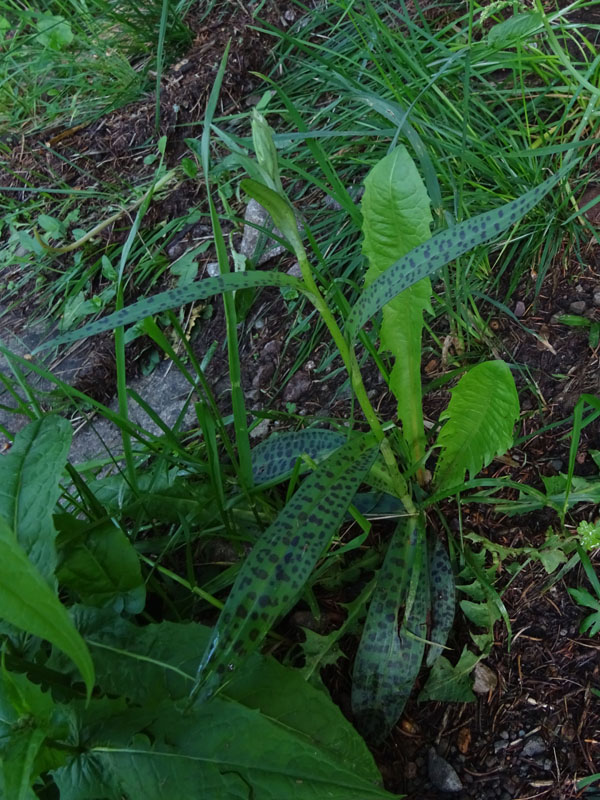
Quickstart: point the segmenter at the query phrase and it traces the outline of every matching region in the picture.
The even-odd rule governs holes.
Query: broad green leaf
[[[68,455],[73,430],[68,421],[56,416],[49,415],[30,423],[18,433],[9,452],[0,458],[0,515],[16,533],[18,540],[32,563],[49,582],[53,581],[56,562],[55,541],[56,532],[52,520],[52,514],[59,495],[59,480]]]
[[[85,643],[75,628],[67,612],[44,579],[29,560],[13,532],[4,520],[0,518],[0,618],[14,626],[31,634],[47,640],[60,649],[76,664],[85,682],[89,694],[92,690],[94,683],[94,671],[92,661]]]
[[[447,420],[439,433],[436,445],[442,449],[436,467],[434,480],[438,488],[442,489],[461,484],[468,469],[471,479],[496,456],[504,453],[512,446],[514,426],[519,416],[519,401],[511,371],[505,362],[497,360],[478,364],[466,373],[453,390],[448,408],[440,416],[440,420]]]
[[[40,44],[53,50],[61,50],[67,47],[71,44],[74,38],[70,22],[66,20],[63,16],[57,16],[45,14],[40,16],[36,24],[36,28],[38,32],[36,39]]]
[[[43,744],[46,735],[44,731],[33,724],[31,720],[24,720],[23,727],[13,729],[8,738],[2,744],[0,751],[0,757],[2,784],[0,786],[0,797],[12,800],[36,800],[37,795],[33,791],[31,787],[38,776],[35,769],[35,760]]]
[[[344,433],[325,429],[309,429],[296,432],[284,433],[275,433],[251,450],[253,478],[256,485],[260,485],[274,480],[281,480],[290,476],[298,459],[303,455],[307,455],[313,460],[318,462],[343,445],[349,439]]]
[[[431,211],[429,198],[423,182],[413,161],[405,147],[400,146],[376,164],[365,180],[365,191],[361,205],[364,238],[363,251],[370,264],[365,277],[365,286],[369,286],[399,258],[430,238]],[[421,369],[421,340],[424,310],[431,312],[431,284],[429,278],[424,278],[391,300],[384,308],[380,334],[381,348],[390,352],[395,357],[390,379],[390,387],[398,402],[398,413],[406,440],[415,460],[419,462],[424,452],[424,434],[422,408]]]
[[[452,665],[444,656],[440,656],[433,665],[425,686],[419,695],[419,701],[434,700],[448,702],[471,702],[476,699],[471,687],[473,682],[470,675],[479,658],[465,647],[456,666]]]
[[[135,303],[71,332],[66,333],[38,346],[35,352],[49,347],[70,343],[121,326],[139,322],[147,317],[200,300],[230,291],[261,286],[290,286],[299,291],[303,291],[303,283],[296,278],[285,273],[271,272],[248,271],[237,273],[232,273],[204,279],[191,285],[176,288],[147,297]]]
[[[241,569],[215,627],[213,636],[199,666],[197,690],[201,688],[204,699],[213,694],[230,678],[245,657],[257,647],[279,617],[290,609],[300,594],[314,567],[333,537],[363,477],[373,462],[377,451],[370,434],[352,440],[333,453],[308,476],[299,489],[254,546]]]
[[[537,12],[524,13],[516,14],[500,23],[493,26],[488,33],[488,43],[493,46],[502,47],[513,45],[520,40],[531,37],[535,33],[543,30],[543,18],[541,13]]]
[[[155,718],[142,732],[131,737],[128,742],[111,740],[110,731],[115,729],[115,724],[109,725],[107,734],[97,733],[84,752],[68,766],[54,773],[62,800],[141,798],[148,800],[165,800],[165,786],[178,797],[202,800],[247,800],[252,797],[268,800],[328,798],[332,800],[381,800],[394,797],[378,786],[376,776],[365,778],[352,765],[316,745],[313,739],[295,726],[295,711],[302,698],[286,692],[293,703],[289,724],[285,704],[281,718],[264,713],[231,700],[216,698],[187,712],[180,711],[169,703],[155,709]],[[318,722],[322,709],[317,704],[313,709],[313,723]],[[350,727],[340,713],[335,723]],[[331,703],[323,693],[323,703]]]
[[[351,798],[390,797],[377,786],[380,776],[364,743],[326,693],[307,684],[300,671],[282,666],[273,659],[254,654],[230,682],[220,697],[194,709],[189,715],[175,710],[174,702],[187,694],[192,683],[199,650],[207,644],[212,631],[196,623],[177,624],[168,622],[140,627],[102,610],[77,609],[78,624],[90,642],[96,666],[98,687],[107,694],[124,694],[136,706],[147,709],[152,719],[141,721],[138,730],[150,734],[156,746],[152,747],[147,738],[135,734],[128,719],[122,730],[123,703],[116,705],[114,720],[102,712],[110,707],[93,708],[91,714],[81,707],[80,736],[89,749],[56,776],[65,800],[118,795],[117,789],[137,798],[128,781],[139,775],[147,797],[164,797],[164,780],[178,786],[178,796],[222,798],[229,800],[237,784],[228,782],[232,773],[240,776],[246,791],[239,796],[312,798],[329,797]],[[110,777],[110,792],[103,783],[104,794],[93,795],[84,792],[98,779]],[[180,788],[195,780],[196,788],[187,795]],[[197,727],[203,725],[202,734],[197,736]],[[228,729],[228,744],[222,739]],[[286,791],[289,781],[294,791]],[[208,787],[206,795],[198,787]]]
[[[272,189],[251,179],[242,179],[241,184],[242,190],[262,206],[271,216],[275,225],[288,240],[296,252],[302,249],[302,241],[299,235],[297,223],[294,210],[287,200]]]
[[[440,655],[446,642],[453,623],[455,611],[455,584],[452,569],[446,548],[440,539],[436,538],[430,560],[429,568],[430,574],[431,606],[432,623],[429,637],[430,643],[427,659],[427,665],[431,666]]]
[[[420,669],[424,650],[429,604],[429,576],[426,564],[426,540],[422,520],[412,517],[399,525],[390,544],[382,567],[377,576],[377,585],[371,602],[354,666],[352,692],[352,706],[359,722],[359,727],[370,740],[381,741],[399,720]],[[398,617],[404,604],[404,614]]]
[[[541,200],[567,173],[574,166],[570,164],[562,167],[552,176],[519,198],[498,208],[467,220],[439,233],[398,260],[379,277],[364,291],[353,307],[346,324],[346,334],[350,340],[354,340],[363,326],[394,297],[422,279],[433,274],[446,264],[479,245],[496,238],[509,227],[517,222]]]
[[[55,518],[61,532],[57,540],[60,561],[56,572],[60,584],[76,592],[85,604],[103,606],[110,605],[118,614],[122,611],[133,614],[142,612],[145,604],[145,585],[136,551],[123,532],[109,519],[94,525],[65,515]]]
[[[60,709],[55,703],[49,691],[44,691],[24,674],[12,673],[3,668],[0,684],[0,761],[1,767],[0,796],[17,800],[28,800],[35,797],[31,787],[33,783],[41,773],[60,765],[66,760],[66,752],[58,753],[43,746],[46,736],[61,737],[68,730]]]

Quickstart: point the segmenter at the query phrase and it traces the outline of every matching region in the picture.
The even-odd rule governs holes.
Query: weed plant
[[[359,206],[348,190],[352,183],[326,148],[341,135],[307,137],[304,109],[275,85],[283,107],[268,112],[285,111],[318,167],[303,168],[258,110],[253,115],[251,138],[227,133],[215,115],[226,53],[208,104],[201,139],[188,143],[204,181],[220,274],[124,305],[125,274],[154,191],[140,198],[128,238],[110,264],[116,312],[55,338],[55,346],[114,329],[119,409],[109,409],[59,381],[38,364],[0,348],[13,373],[1,377],[19,411],[31,418],[0,462],[0,605],[2,612],[3,665],[0,680],[2,790],[7,797],[162,797],[166,784],[185,797],[385,798],[386,793],[365,743],[323,692],[319,669],[340,659],[339,638],[363,625],[353,676],[352,702],[357,724],[371,742],[383,738],[398,721],[423,662],[431,668],[420,699],[471,700],[469,673],[492,645],[494,623],[510,624],[495,577],[495,559],[511,556],[541,560],[549,573],[590,562],[585,548],[596,545],[596,526],[580,530],[578,539],[557,534],[539,551],[506,553],[467,530],[454,540],[439,504],[465,496],[500,505],[495,493],[511,483],[476,477],[482,468],[510,448],[520,405],[509,365],[497,359],[463,366],[439,425],[430,435],[424,428],[420,369],[424,326],[433,296],[431,278],[443,271],[448,309],[467,253],[489,242],[492,255],[518,253],[514,229],[526,224],[529,238],[556,225],[582,161],[597,94],[569,73],[586,102],[566,137],[538,126],[552,141],[539,146],[521,129],[520,156],[502,155],[512,180],[484,156],[472,110],[458,140],[447,134],[439,118],[397,111],[398,97],[384,101],[397,114],[385,148],[362,132],[383,115],[352,123],[361,135],[337,140],[367,143],[364,156],[348,156],[365,186]],[[238,306],[233,293],[265,286],[291,288],[316,310],[346,371],[358,409],[349,425],[301,428],[251,447],[238,344]],[[234,167],[246,170],[239,191],[263,204],[300,267],[302,278],[274,270],[232,271],[217,203]],[[148,335],[186,377],[200,435],[187,439],[179,422],[171,428],[126,385],[124,326],[134,324]],[[183,350],[176,349],[155,318],[190,301],[223,296],[233,413],[224,419],[176,315],[169,317]],[[122,431],[122,452],[106,457],[117,469],[99,473],[100,464],[69,465],[70,424],[44,411],[28,384],[27,370],[47,378],[72,402],[85,402]],[[301,598],[317,616],[320,587],[348,585],[368,576],[347,608],[346,622],[327,635],[307,633],[301,669],[282,665],[261,652],[291,650],[279,623]],[[574,473],[579,436],[600,412],[599,399],[585,395],[576,407],[568,473],[544,493],[523,486],[514,513],[527,502],[554,509],[562,531],[572,506],[597,494],[597,480],[582,486]],[[338,246],[330,229],[298,222],[290,196],[297,198],[292,172],[334,196],[350,230]],[[396,420],[381,418],[370,402],[357,356],[359,340],[381,362],[398,405]],[[360,59],[341,59],[348,84],[341,96],[351,109],[373,74]],[[461,611],[477,630],[457,658],[446,658],[458,591]],[[329,31],[367,32],[350,4]],[[224,168],[211,159],[211,137],[229,141],[233,155]],[[132,402],[143,405],[159,432],[151,432],[129,420]],[[381,548],[373,547],[372,519],[394,520]],[[362,274],[338,273],[330,254],[349,254]],[[390,41],[398,34],[384,5],[376,16]],[[541,24],[530,16],[519,23],[517,45]],[[473,41],[474,5],[467,19],[468,49],[491,45]],[[483,53],[454,76],[483,70]],[[159,159],[153,187],[170,178]],[[597,613],[596,598],[574,594]],[[441,130],[449,156],[434,145]],[[434,56],[436,34],[424,22]],[[523,124],[509,115],[507,102],[506,128]],[[444,107],[451,80],[436,99]],[[445,68],[454,69],[450,44]],[[352,248],[352,228],[363,236]],[[377,41],[367,38],[369,59]]]

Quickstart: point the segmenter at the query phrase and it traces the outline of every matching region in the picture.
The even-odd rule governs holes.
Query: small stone
[[[508,740],[510,738],[509,736],[509,732],[506,730],[502,730],[499,734],[500,738],[504,740]]]
[[[428,776],[434,786],[442,792],[447,793],[453,793],[463,790],[463,785],[455,770],[447,761],[437,754],[434,748],[430,748],[428,755]]]
[[[260,439],[266,437],[269,433],[272,421],[268,419],[262,419],[250,432],[250,438],[255,439]]]
[[[526,308],[525,305],[522,301],[518,301],[515,306],[514,313],[516,317],[520,318],[524,316]]]
[[[181,257],[185,253],[186,249],[186,243],[181,241],[171,245],[167,249],[167,255],[169,259],[173,261]]]
[[[550,462],[552,467],[558,472],[562,471],[563,465],[563,461],[560,459],[555,459]]]
[[[497,685],[497,677],[494,671],[489,668],[485,663],[479,662],[474,669],[474,678],[473,691],[477,694],[487,694],[495,689]]]
[[[598,291],[594,293],[593,298],[593,303],[596,307],[600,307],[600,291]]]
[[[324,199],[323,204],[327,209],[339,211],[342,210],[342,205],[334,198],[330,195],[326,195]]]
[[[571,303],[570,302],[569,309],[573,314],[583,314],[586,310],[587,306],[586,302],[582,300],[578,300]]]
[[[312,382],[310,378],[306,373],[299,371],[294,375],[286,386],[283,393],[283,398],[284,402],[294,402],[300,399],[307,393],[311,386]]]
[[[531,758],[542,754],[546,752],[546,744],[540,736],[532,736],[525,744],[521,752],[521,756]]]
[[[263,346],[262,354],[264,357],[268,357],[274,360],[278,357],[281,349],[281,342],[277,340],[270,340]]]
[[[302,271],[298,262],[296,262],[287,270],[287,274],[294,277],[302,278]]]
[[[218,262],[208,262],[206,265],[206,271],[209,277],[216,277],[220,275],[220,271]]]
[[[275,372],[275,367],[274,362],[270,361],[260,366],[252,381],[252,386],[255,388],[266,388],[269,384]]]

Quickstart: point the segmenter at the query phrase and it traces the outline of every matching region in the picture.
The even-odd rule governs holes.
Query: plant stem
[[[380,446],[383,457],[390,474],[394,488],[409,514],[417,513],[408,489],[407,483],[402,476],[392,449],[366,391],[354,350],[350,347],[320,291],[314,279],[304,248],[300,242],[296,240],[295,245],[296,254],[305,284],[309,292],[311,301],[321,316],[331,335],[343,361],[350,378],[353,390],[366,419]]]

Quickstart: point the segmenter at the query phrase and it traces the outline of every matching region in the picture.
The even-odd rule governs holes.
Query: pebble
[[[578,300],[571,303],[570,302],[569,309],[573,314],[583,314],[586,310],[587,306],[586,302],[582,300]]]
[[[479,662],[475,667],[474,672],[474,681],[472,689],[477,694],[487,694],[495,689],[497,685],[497,677],[494,671],[483,662]]]
[[[302,271],[298,262],[296,262],[287,270],[287,274],[294,277],[302,278]]]
[[[220,271],[218,262],[208,262],[206,265],[206,270],[209,277],[216,277],[220,275]]]
[[[428,776],[434,786],[444,793],[453,793],[463,790],[463,785],[455,770],[446,760],[439,756],[433,747],[428,751]]]
[[[593,298],[593,304],[598,307],[600,307],[600,291],[598,291],[594,293]]]
[[[515,306],[514,313],[516,317],[520,318],[524,316],[526,308],[524,302],[519,300],[516,304]]]
[[[532,736],[525,744],[521,752],[521,756],[529,758],[540,755],[546,752],[546,744],[540,736]]]

